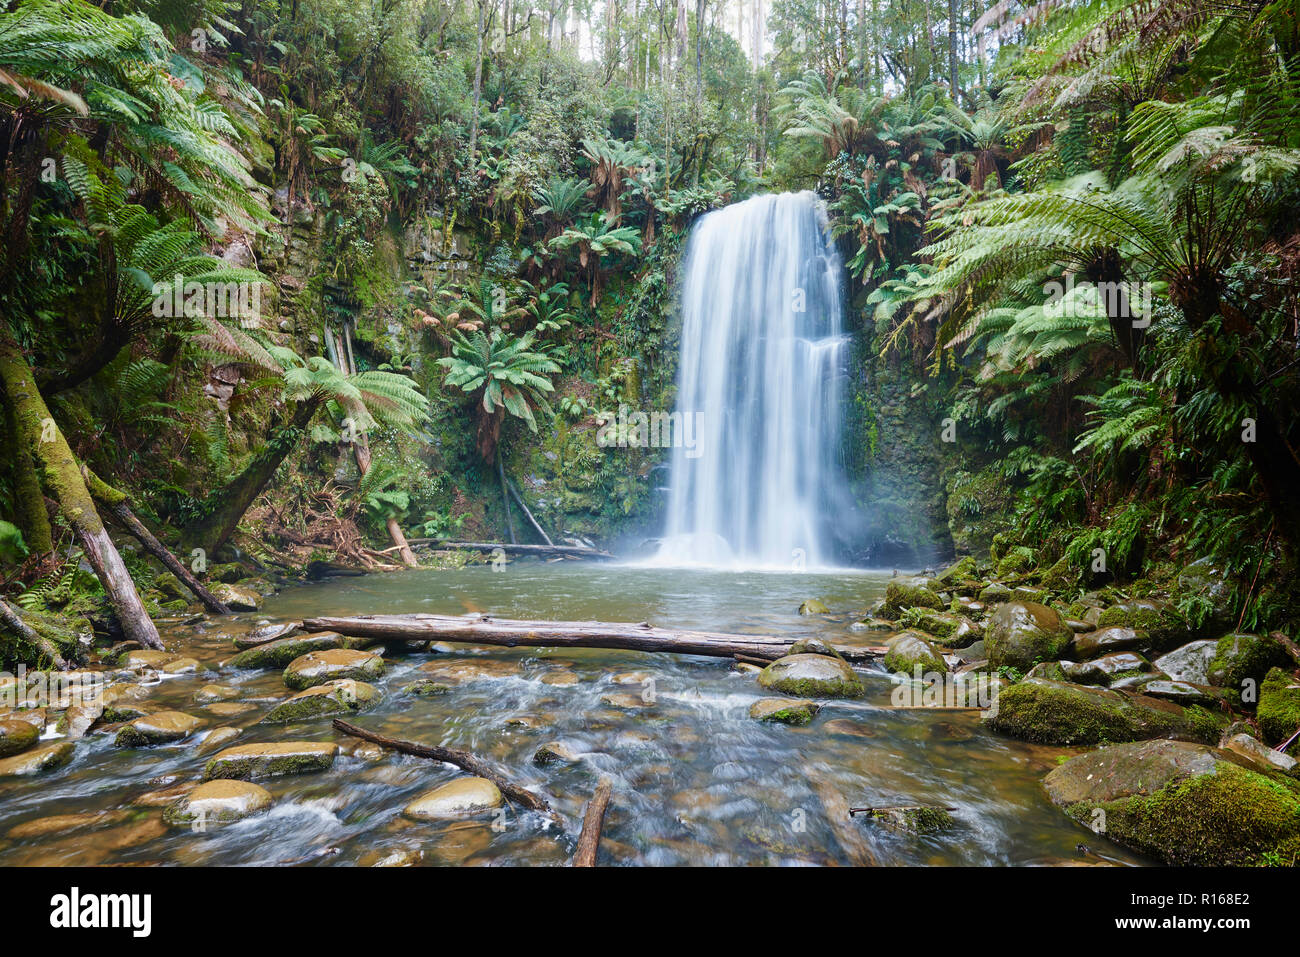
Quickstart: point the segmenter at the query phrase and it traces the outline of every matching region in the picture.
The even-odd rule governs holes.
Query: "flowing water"
[[[274,702],[288,695],[278,671],[237,671],[220,664],[233,653],[230,637],[261,622],[324,614],[487,612],[502,617],[619,620],[750,633],[820,637],[844,644],[876,644],[880,634],[854,632],[849,626],[884,589],[882,576],[743,573],[516,562],[498,574],[485,565],[453,571],[410,571],[292,588],[269,601],[263,613],[167,627],[168,646],[200,659],[200,673],[165,678],[153,686],[148,707],[171,707],[244,732],[238,743],[290,740],[338,740],[346,749],[329,771],[263,780],[277,800],[271,812],[197,833],[166,828],[159,809],[135,804],[145,792],[200,776],[205,762],[192,741],[137,750],[116,749],[111,734],[93,732],[79,743],[71,765],[37,778],[0,779],[0,864],[276,864],[352,865],[416,858],[427,864],[562,864],[572,852],[583,808],[601,774],[612,776],[616,787],[601,846],[602,863],[645,864],[905,864],[1011,864],[1135,859],[1074,824],[1046,801],[1038,781],[1069,749],[1036,747],[985,733],[973,711],[891,710],[891,680],[879,669],[861,669],[869,694],[859,701],[829,701],[805,729],[763,724],[748,718],[749,705],[764,695],[754,678],[725,660],[613,651],[438,647],[424,652],[385,647],[384,704],[354,721],[395,737],[470,750],[495,762],[519,783],[546,793],[567,822],[562,829],[529,812],[438,824],[407,821],[400,810],[417,795],[462,773],[449,765],[377,750],[335,734],[326,718],[273,727],[256,724]],[[929,836],[911,835],[825,809],[848,805],[932,804],[953,807],[957,828]],[[485,678],[435,698],[403,695],[424,662],[455,659],[489,664]],[[582,757],[573,765],[540,767],[531,760],[539,745],[561,740]],[[195,704],[194,691],[210,682],[233,688],[236,698],[219,706]],[[801,618],[794,610],[808,596],[821,597],[836,614]]]
[[[827,231],[824,212],[813,192],[759,196],[705,215],[692,229],[683,266],[681,348],[676,412],[695,417],[696,446],[676,446],[671,459],[666,531],[654,565],[784,569],[835,565],[828,538],[848,507],[837,462],[847,337],[842,330],[842,264]]]

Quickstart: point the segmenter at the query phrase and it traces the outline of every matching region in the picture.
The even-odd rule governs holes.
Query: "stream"
[[[0,864],[374,865],[379,864],[561,865],[572,853],[585,805],[601,774],[614,778],[614,796],[605,824],[601,864],[852,864],[863,860],[843,839],[843,826],[857,830],[878,863],[900,866],[1143,862],[1072,822],[1043,796],[1039,779],[1072,749],[1031,745],[984,732],[976,711],[891,710],[892,681],[879,666],[859,668],[869,691],[863,700],[826,702],[811,724],[801,728],[754,721],[747,710],[764,693],[752,674],[725,660],[619,651],[473,648],[441,644],[425,652],[387,646],[382,705],[351,720],[397,738],[469,750],[496,763],[517,783],[546,794],[567,823],[563,830],[536,813],[505,813],[443,823],[413,822],[400,813],[412,798],[463,773],[450,766],[390,752],[334,733],[327,718],[273,726],[256,724],[275,702],[289,696],[278,671],[240,671],[220,665],[235,653],[230,638],[261,623],[321,615],[423,612],[542,619],[600,619],[743,633],[815,636],[845,645],[878,645],[882,635],[849,627],[883,591],[886,573],[774,574],[518,561],[499,572],[485,566],[344,578],[286,589],[256,614],[161,623],[168,649],[199,659],[198,672],[161,678],[145,701],[149,709],[179,709],[206,720],[205,731],[181,743],[141,749],[117,749],[112,734],[90,732],[67,767],[37,777],[0,779]],[[195,832],[163,825],[160,807],[135,804],[146,793],[198,777],[209,757],[195,753],[202,734],[220,725],[244,729],[235,744],[290,740],[338,740],[344,749],[329,771],[259,780],[276,798],[270,812]],[[897,831],[861,817],[833,827],[820,797],[830,787],[852,806],[929,804],[952,807],[957,827],[927,836]],[[451,657],[489,664],[490,674],[434,698],[402,694],[425,662]],[[531,758],[541,744],[559,741],[580,758],[539,767]],[[212,682],[233,689],[229,701],[199,705],[194,692]],[[836,614],[801,617],[795,611],[809,597],[821,598]]]

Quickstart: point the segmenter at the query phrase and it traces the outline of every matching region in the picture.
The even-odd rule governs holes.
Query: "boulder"
[[[502,794],[495,784],[487,779],[476,777],[462,777],[424,793],[416,798],[403,809],[403,816],[417,820],[439,820],[459,818],[479,814],[500,807],[503,802]]]
[[[1140,691],[1145,695],[1186,705],[1201,705],[1214,708],[1224,709],[1228,706],[1227,695],[1221,690],[1211,686],[1194,684],[1189,682],[1167,680],[1156,677],[1141,684]]]
[[[237,649],[247,649],[293,634],[301,629],[301,622],[276,623],[261,626],[247,633],[233,638],[233,643]]]
[[[564,741],[552,741],[542,745],[534,752],[532,760],[536,764],[542,766],[557,764],[570,765],[580,762],[582,753],[579,749]]]
[[[815,654],[796,654],[783,657],[769,665],[759,674],[758,682],[762,687],[801,698],[860,697],[865,693],[862,683],[851,667],[841,659]]]
[[[923,607],[937,609],[942,609],[944,604],[935,587],[936,581],[919,575],[914,577],[895,577],[886,584],[885,607],[891,615],[896,615],[904,609],[911,607]]]
[[[805,638],[794,641],[786,651],[786,655],[805,654],[818,654],[842,659],[840,652],[819,638]]]
[[[1069,649],[1077,660],[1085,660],[1102,655],[1139,648],[1149,643],[1149,638],[1145,633],[1126,626],[1109,626],[1073,636]]]
[[[1098,627],[1121,625],[1147,634],[1156,647],[1162,649],[1175,647],[1193,637],[1188,623],[1170,602],[1157,599],[1139,599],[1115,605],[1104,610],[1098,618]]]
[[[197,745],[194,752],[198,755],[205,755],[223,748],[241,735],[241,729],[230,726],[222,726],[209,731]]]
[[[204,782],[164,810],[162,820],[174,827],[202,830],[209,825],[230,823],[269,809],[274,801],[270,792],[258,785],[244,781],[220,779]]]
[[[518,662],[496,658],[475,659],[470,657],[461,659],[437,660],[421,665],[419,671],[437,683],[449,686],[457,686],[521,675],[521,667]]]
[[[960,647],[970,644],[983,636],[984,629],[967,618],[956,613],[926,609],[913,609],[903,615],[903,623],[912,628],[916,628],[940,639],[949,647]]]
[[[988,605],[1009,601],[1011,597],[1011,589],[1003,583],[993,582],[984,586],[978,593],[978,600]]]
[[[29,722],[15,719],[0,719],[0,758],[6,758],[26,750],[35,744],[40,737],[41,731]]]
[[[350,679],[339,679],[314,686],[298,693],[277,705],[262,719],[261,723],[281,723],[329,716],[353,714],[368,710],[381,702],[383,698],[382,692],[371,684]]]
[[[381,656],[372,652],[352,649],[337,648],[310,652],[292,660],[283,672],[284,683],[291,689],[301,691],[313,686],[340,679],[351,679],[359,681],[374,680],[383,674],[385,666]]]
[[[992,617],[986,629],[984,640],[992,668],[1008,667],[1026,671],[1038,662],[1058,659],[1073,635],[1056,611],[1035,602],[1007,602],[999,607]]]
[[[211,683],[203,686],[194,693],[193,698],[195,703],[203,705],[240,698],[241,692],[235,688]]]
[[[888,670],[912,675],[918,667],[923,673],[934,673],[945,674],[948,670],[946,663],[937,649],[927,640],[927,636],[919,632],[909,630],[901,633],[886,642],[887,651],[883,663]]]
[[[825,614],[829,614],[829,608],[821,601],[817,599],[808,599],[801,603],[798,609],[798,613],[802,616]]]
[[[221,583],[211,588],[212,594],[219,600],[228,606],[233,611],[257,611],[261,605],[261,596],[251,589],[230,584]]]
[[[1066,678],[1070,681],[1083,684],[1108,685],[1119,678],[1151,671],[1151,664],[1143,656],[1134,652],[1115,652],[1089,661],[1081,662],[1062,662],[1062,669]]]
[[[0,777],[25,776],[33,775],[57,769],[69,763],[75,754],[75,745],[70,741],[65,740],[31,748],[11,757],[0,759]]]
[[[337,743],[290,741],[238,746],[221,751],[209,761],[205,769],[205,780],[218,778],[248,780],[266,777],[313,772],[330,768],[338,752]]]
[[[1208,746],[1175,741],[1150,741],[1136,744],[1117,744],[1075,757],[1049,773],[1043,782],[1050,798],[1078,822],[1135,851],[1177,866],[1250,866],[1292,863],[1300,852],[1300,788],[1244,766],[1234,753]]]
[[[182,712],[174,711],[162,711],[148,714],[133,720],[120,729],[115,739],[115,746],[135,748],[179,741],[188,737],[203,725],[203,720]]]
[[[1076,745],[1141,740],[1158,737],[1177,737],[1198,740],[1218,740],[1221,722],[1208,712],[1198,708],[1184,709],[1172,703],[1139,695],[1128,695],[1117,691],[1036,678],[1032,678],[1002,690],[993,708],[983,719],[991,729],[1014,737],[1045,744]]]
[[[1257,739],[1246,733],[1226,734],[1220,742],[1221,748],[1234,754],[1263,771],[1278,771],[1289,773],[1295,770],[1298,762],[1295,758],[1269,747]]]
[[[1209,684],[1209,666],[1215,655],[1218,642],[1210,639],[1203,639],[1186,644],[1156,659],[1153,664],[1156,669],[1168,676],[1171,680],[1203,685]]]
[[[1300,680],[1278,667],[1268,672],[1261,686],[1256,716],[1260,730],[1267,742],[1277,744],[1284,742],[1300,729]]]
[[[749,716],[755,720],[800,726],[809,725],[821,707],[811,700],[793,700],[785,698],[765,698],[754,702],[749,711]]]
[[[1238,696],[1244,689],[1247,681],[1253,681],[1257,688],[1272,667],[1282,667],[1290,664],[1290,659],[1283,644],[1273,637],[1233,632],[1218,639],[1214,656],[1207,669],[1208,683]]]
[[[318,632],[281,638],[257,645],[241,652],[228,662],[232,667],[243,669],[284,668],[295,659],[311,652],[342,648],[345,644],[343,637],[335,632]]]

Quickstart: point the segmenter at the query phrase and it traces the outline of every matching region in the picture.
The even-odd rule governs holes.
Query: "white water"
[[[813,192],[759,196],[704,216],[693,228],[684,262],[681,347],[677,412],[695,416],[696,449],[675,448],[671,462],[666,530],[653,564],[782,569],[814,568],[835,563],[826,542],[843,483],[837,463],[843,371],[847,338],[842,332],[841,261],[829,237],[822,207]]]

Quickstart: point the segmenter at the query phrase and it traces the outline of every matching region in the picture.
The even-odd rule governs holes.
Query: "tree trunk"
[[[205,548],[210,555],[229,539],[244,514],[271,480],[282,462],[298,443],[300,437],[320,406],[320,398],[313,397],[300,401],[295,407],[289,424],[269,440],[240,473],[218,492],[213,493],[209,500],[217,503],[214,511],[204,520],[183,532],[185,545]]]
[[[47,657],[58,670],[65,671],[69,668],[68,662],[64,659],[51,641],[40,634],[23,619],[17,610],[0,599],[0,622],[22,640]]]
[[[13,453],[12,460],[16,518],[25,543],[31,552],[37,555],[47,555],[54,550],[53,534],[44,498],[32,456],[25,451],[20,440],[17,422],[12,405],[0,396],[4,406],[6,434],[11,437]]]
[[[470,137],[469,146],[469,159],[472,165],[474,160],[479,127],[479,118],[482,83],[482,68],[483,50],[485,11],[486,0],[477,0],[477,39],[475,69],[473,88]]]
[[[948,0],[949,24],[949,57],[950,93],[952,100],[956,104],[958,93],[958,64],[957,41],[957,17],[958,5],[957,0]]]
[[[498,448],[497,456],[498,472],[500,480],[503,503],[507,528],[511,544],[515,544],[516,540],[512,521],[506,482],[504,473],[502,456]]]
[[[612,792],[612,780],[607,777],[602,777],[586,810],[580,835],[572,862],[573,867],[595,867],[604,819]]]
[[[46,484],[53,493],[87,560],[100,580],[128,640],[136,640],[148,648],[161,649],[163,645],[154,624],[147,614],[125,564],[104,527],[71,449],[55,424],[35,383],[30,366],[7,325],[0,322],[0,377],[13,408],[18,427],[17,446],[20,454],[30,450],[41,461]]]

